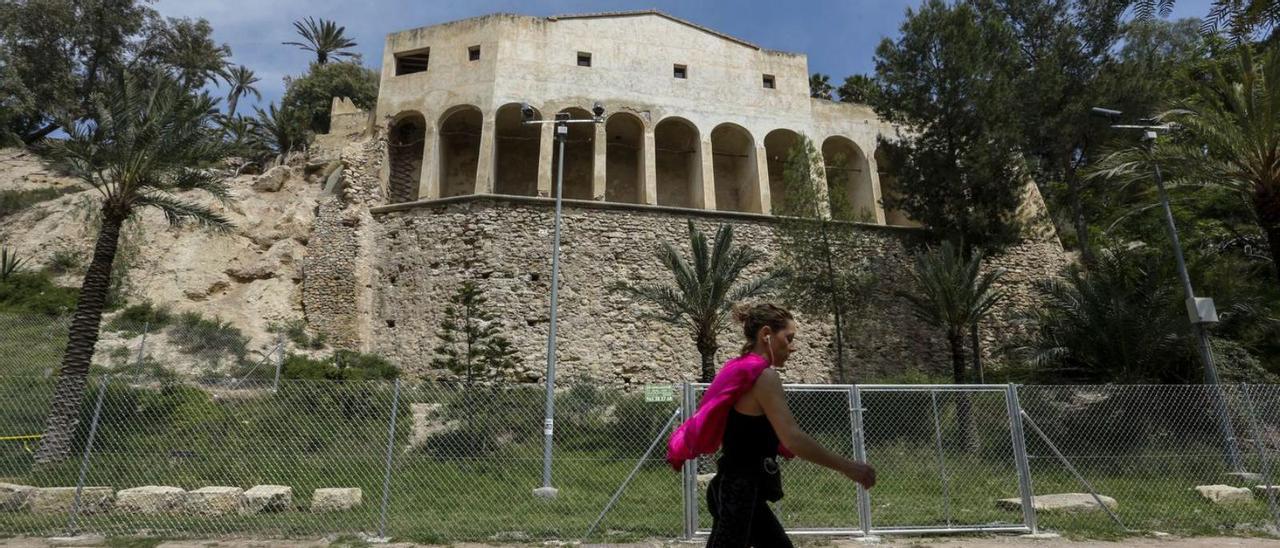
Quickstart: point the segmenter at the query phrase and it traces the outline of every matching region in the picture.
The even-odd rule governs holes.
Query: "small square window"
[[[476,45],[468,48],[468,55],[470,61],[476,61],[480,59],[481,50],[481,46]]]
[[[772,75],[765,74],[763,77],[763,87],[767,89],[776,89],[775,77]]]
[[[674,66],[673,77],[679,79],[687,79],[687,69],[686,65],[676,64]]]
[[[577,66],[586,67],[592,67],[592,57],[591,53],[587,52],[577,52]]]
[[[429,48],[416,51],[397,53],[395,55],[395,72],[396,76],[428,71],[429,62]]]

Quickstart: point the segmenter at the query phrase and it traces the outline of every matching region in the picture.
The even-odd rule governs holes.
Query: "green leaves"
[[[355,47],[357,43],[345,36],[345,27],[338,26],[335,22],[321,18],[317,21],[310,17],[293,23],[297,33],[303,38],[305,42],[284,42],[285,45],[293,45],[316,54],[316,63],[321,64],[327,63],[330,56],[341,57],[356,57],[356,53],[344,50]]]
[[[16,273],[27,260],[26,258],[20,258],[15,250],[13,250],[8,247],[2,247],[0,250],[0,281],[6,281],[15,273]]]
[[[517,351],[510,341],[500,333],[500,324],[487,307],[487,301],[478,285],[472,281],[465,281],[451,299],[445,309],[437,336],[440,342],[434,350],[432,366],[439,369],[446,369],[465,376],[465,383],[470,384],[477,378],[488,378],[495,375],[510,374],[522,363]]]
[[[915,267],[912,273],[915,292],[899,292],[899,296],[907,300],[914,315],[925,322],[954,334],[960,334],[972,324],[985,318],[1006,295],[1004,291],[996,289],[996,285],[1003,275],[1003,271],[995,270],[983,272],[981,266],[982,257],[980,253],[966,260],[961,251],[949,242],[943,242],[939,247],[919,252],[915,255]]]

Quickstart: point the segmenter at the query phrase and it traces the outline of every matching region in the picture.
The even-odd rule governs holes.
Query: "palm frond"
[[[194,223],[212,231],[223,232],[234,229],[234,224],[223,215],[202,204],[180,199],[163,191],[155,190],[147,190],[136,199],[136,204],[141,207],[153,207],[160,210],[171,225],[180,226],[189,223]]]

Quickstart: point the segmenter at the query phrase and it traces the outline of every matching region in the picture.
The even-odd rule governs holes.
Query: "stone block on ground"
[[[1256,485],[1254,489],[1258,497],[1268,497],[1268,491],[1273,495],[1280,497],[1280,485],[1276,485],[1274,484],[1269,486],[1264,484]],[[0,484],[0,488],[2,488],[2,484]]]
[[[289,166],[277,166],[256,177],[252,185],[253,190],[260,192],[276,192],[280,190],[288,179],[294,176],[293,168]]]
[[[1102,509],[1092,495],[1087,493],[1065,493],[1061,494],[1038,495],[1033,497],[1033,508],[1038,512],[1057,512],[1066,513],[1090,511],[1101,511]],[[1012,510],[1022,510],[1022,498],[1009,498],[997,500],[997,506],[1003,509]],[[1099,497],[1105,506],[1114,510],[1118,505],[1117,500],[1100,494]]]
[[[185,512],[192,515],[213,516],[227,515],[235,513],[239,510],[245,491],[239,487],[219,486],[207,486],[187,493],[185,499]]]
[[[171,513],[180,511],[184,505],[186,490],[177,487],[167,486],[145,486],[121,490],[116,493],[116,508],[122,511],[140,514],[156,514]]]
[[[76,487],[51,487],[49,488],[36,488],[28,493],[27,506],[30,512],[40,514],[58,514],[70,512],[75,499]],[[111,509],[114,503],[114,492],[111,487],[99,486],[87,487],[82,487],[79,512],[83,514],[90,514],[103,512]]]
[[[716,474],[714,473],[708,473],[704,474],[698,474],[696,477],[697,485],[700,490],[705,491]]]
[[[289,510],[292,506],[292,487],[277,485],[257,485],[244,492],[240,508],[240,513],[246,515],[269,512],[277,512]]]
[[[1219,485],[1204,485],[1195,487],[1194,490],[1200,494],[1206,501],[1216,504],[1230,504],[1253,501],[1253,494],[1250,489],[1218,484]]]
[[[30,492],[36,488],[30,486],[6,483],[0,482],[0,512],[16,512],[25,509]]]
[[[311,501],[311,512],[320,512],[345,511],[360,505],[362,501],[362,490],[358,488],[316,488]]]

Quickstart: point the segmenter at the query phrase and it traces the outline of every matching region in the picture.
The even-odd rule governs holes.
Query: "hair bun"
[[[734,320],[740,324],[744,324],[748,322],[752,315],[752,310],[753,306],[747,303],[738,303],[733,306],[731,310]]]

